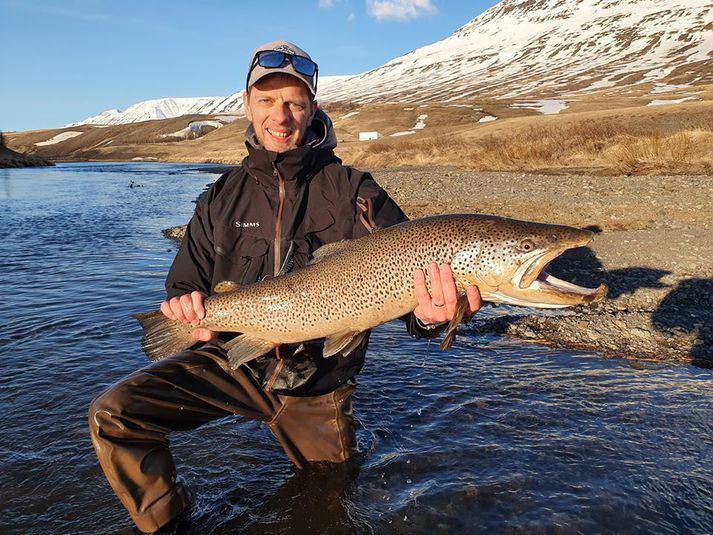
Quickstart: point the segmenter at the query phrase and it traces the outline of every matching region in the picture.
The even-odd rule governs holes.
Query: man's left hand
[[[414,315],[425,325],[444,323],[454,318],[458,296],[455,281],[450,267],[447,263],[439,265],[433,261],[428,267],[428,274],[431,285],[430,293],[426,283],[426,276],[423,270],[417,270],[414,275],[414,284],[418,305],[414,311]],[[470,310],[467,314],[472,314],[478,311],[482,305],[481,297],[477,287],[472,285],[465,288]]]

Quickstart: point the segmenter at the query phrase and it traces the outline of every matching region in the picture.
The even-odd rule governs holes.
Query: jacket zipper
[[[281,222],[285,196],[284,182],[282,177],[277,168],[275,163],[273,163],[273,175],[277,178],[279,200],[275,236],[275,242],[274,249],[275,247],[274,260],[274,277],[279,274],[281,266]]]
[[[275,164],[273,161],[273,174],[277,179],[279,200],[275,234],[274,253],[274,276],[278,275],[281,269],[281,223],[285,194],[284,181]],[[277,365],[266,385],[265,390],[269,392],[283,367],[283,362],[279,350],[279,345],[275,349],[275,354],[278,360]]]

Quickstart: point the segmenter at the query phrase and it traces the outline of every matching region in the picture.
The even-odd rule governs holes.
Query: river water
[[[409,339],[399,321],[376,328],[354,398],[360,453],[355,461],[332,469],[293,470],[267,429],[260,424],[231,417],[171,439],[180,475],[193,491],[196,511],[183,532],[195,534],[242,533],[299,534],[444,533],[713,533],[713,370],[678,364],[649,364],[536,346],[493,335],[461,336],[451,350],[441,354],[435,344]],[[0,534],[92,534],[131,533],[130,522],[100,471],[87,433],[86,414],[90,400],[111,383],[147,363],[139,348],[140,328],[128,314],[154,308],[163,297],[163,280],[176,248],[161,236],[161,229],[188,221],[196,195],[215,177],[194,164],[63,164],[52,168],[0,170],[0,287],[3,293],[0,315]]]

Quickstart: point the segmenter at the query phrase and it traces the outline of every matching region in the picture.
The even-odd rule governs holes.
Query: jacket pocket
[[[242,232],[238,229],[228,228],[214,245],[215,257],[215,263],[213,277],[213,288],[219,282],[227,280],[244,285],[259,281],[266,272],[267,261],[270,245],[266,239]]]
[[[312,253],[323,245],[343,238],[343,236],[335,236],[335,219],[329,211],[325,210],[319,210],[306,217],[303,225],[301,235],[295,236],[296,248],[294,259],[296,267],[303,267],[308,261]]]

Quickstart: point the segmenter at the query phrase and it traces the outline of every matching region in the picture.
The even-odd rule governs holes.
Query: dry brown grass
[[[506,101],[487,101],[476,106],[379,104],[356,106],[352,104],[330,104],[327,108],[334,122],[339,142],[337,153],[346,163],[368,169],[388,167],[440,165],[454,166],[478,170],[617,173],[713,173],[713,100],[653,107],[643,105],[651,99],[639,97],[632,100],[606,99],[577,101],[578,107],[584,111],[567,111],[558,115],[542,116],[531,110],[513,109]],[[245,154],[243,134],[248,121],[241,119],[196,139],[180,140],[160,137],[179,130],[202,116],[185,116],[179,118],[100,128],[85,126],[66,129],[11,133],[5,135],[9,147],[22,152],[32,152],[44,157],[66,160],[130,160],[135,157],[154,158],[165,161],[238,163]],[[80,130],[84,134],[53,145],[40,147],[34,145],[66,130]],[[412,129],[421,114],[427,114],[426,127],[411,136],[391,137],[393,133]],[[359,131],[379,131],[384,137],[377,141],[357,142]],[[498,121],[479,124],[479,119],[486,114],[499,116]],[[360,112],[343,119],[351,110]]]
[[[610,158],[621,172],[632,173],[644,171],[661,171],[678,172],[682,170],[709,173],[713,170],[713,131],[685,130],[668,136],[654,135],[643,137],[626,136],[608,150]]]
[[[567,170],[586,169],[612,173],[642,173],[657,172],[708,173],[713,171],[713,114],[688,114],[675,120],[668,111],[662,114],[649,114],[634,120],[625,114],[615,117],[576,119],[548,118],[540,125],[530,119],[527,125],[513,124],[512,130],[502,127],[493,134],[476,136],[444,135],[399,141],[381,140],[357,147],[345,160],[362,167],[384,167],[422,165],[452,165],[481,170]]]

